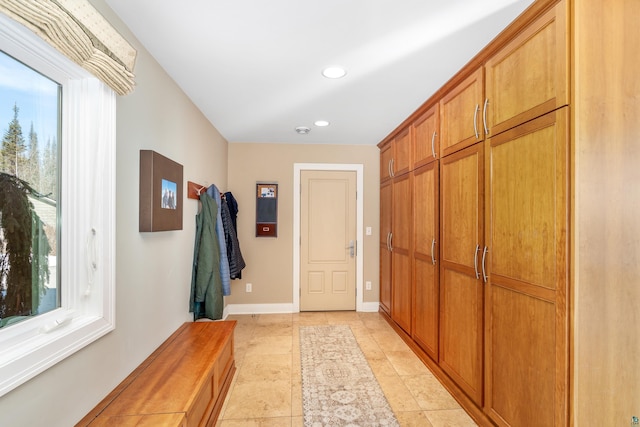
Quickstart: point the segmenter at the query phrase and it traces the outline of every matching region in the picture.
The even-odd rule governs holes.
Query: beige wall
[[[232,143],[229,147],[229,189],[239,202],[238,233],[242,252],[247,264],[241,280],[232,281],[232,295],[225,300],[229,304],[275,304],[292,303],[293,281],[293,193],[294,163],[355,163],[364,165],[364,227],[371,226],[374,234],[364,237],[364,281],[372,281],[372,291],[364,291],[364,302],[378,302],[379,274],[378,254],[379,230],[379,151],[376,146],[338,145],[307,145]],[[278,238],[255,238],[255,200],[256,182],[278,182]],[[249,281],[253,286],[253,293],[245,293],[245,285]]]
[[[139,149],[152,149],[184,166],[184,179],[204,183],[214,182],[223,188],[227,186],[227,143],[115,16],[102,0],[91,0],[92,4],[138,49],[138,57],[135,68],[137,87],[133,93],[117,99],[116,302],[116,329],[97,341],[4,396],[0,398],[0,426],[72,426],[90,410],[183,322],[189,320],[188,306],[197,202],[185,199],[183,231],[138,233]]]

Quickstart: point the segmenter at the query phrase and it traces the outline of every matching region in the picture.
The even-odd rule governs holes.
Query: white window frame
[[[57,263],[62,275],[59,284],[61,307],[0,330],[0,397],[111,331],[115,328],[115,146],[116,96],[113,90],[58,52],[25,27],[0,12],[0,49],[62,85],[62,136],[57,145],[61,148],[60,167],[60,213],[57,221],[61,229]]]

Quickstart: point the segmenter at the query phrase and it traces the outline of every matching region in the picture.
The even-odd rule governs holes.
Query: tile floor
[[[439,427],[456,427],[477,426],[472,420],[410,349],[378,313],[334,312],[309,313],[254,315],[232,315],[228,319],[238,321],[235,332],[236,372],[217,423],[217,427],[257,426],[266,427],[303,426],[301,390],[301,369],[299,353],[299,325],[345,324],[350,326],[358,343],[399,421],[402,426]]]

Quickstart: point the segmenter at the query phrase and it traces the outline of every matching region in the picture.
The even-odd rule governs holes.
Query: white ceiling
[[[377,144],[438,89],[534,0],[182,0],[178,2],[166,0],[105,0],[146,48],[229,142],[264,142],[342,144]],[[321,70],[332,64],[347,68],[347,76],[338,80],[328,80],[321,75]],[[293,129],[298,126],[310,127],[311,133],[299,136]],[[319,128],[312,124],[319,119],[330,121],[329,127]]]

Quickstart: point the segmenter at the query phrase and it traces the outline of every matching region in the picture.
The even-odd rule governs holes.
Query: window
[[[58,172],[59,160],[57,144],[60,134],[60,85],[8,55],[0,50],[0,73],[5,77],[0,83],[0,126],[5,125],[0,147],[0,240],[0,329],[10,327],[19,322],[50,311],[59,307],[59,282],[57,273],[58,219]]]
[[[115,96],[114,91],[59,53],[23,26],[0,13],[0,51],[46,77],[60,91],[60,130],[57,139],[57,150],[59,157],[58,184],[53,201],[57,213],[54,236],[49,235],[48,240],[55,244],[57,274],[52,271],[50,263],[48,286],[55,275],[56,302],[45,310],[33,309],[35,303],[27,304],[32,312],[26,318],[19,314],[16,323],[0,328],[0,395],[4,394],[112,330],[115,325],[114,291],[115,219]],[[13,161],[20,168],[27,156],[19,155],[20,161]],[[0,129],[4,129],[8,124],[0,122]]]

